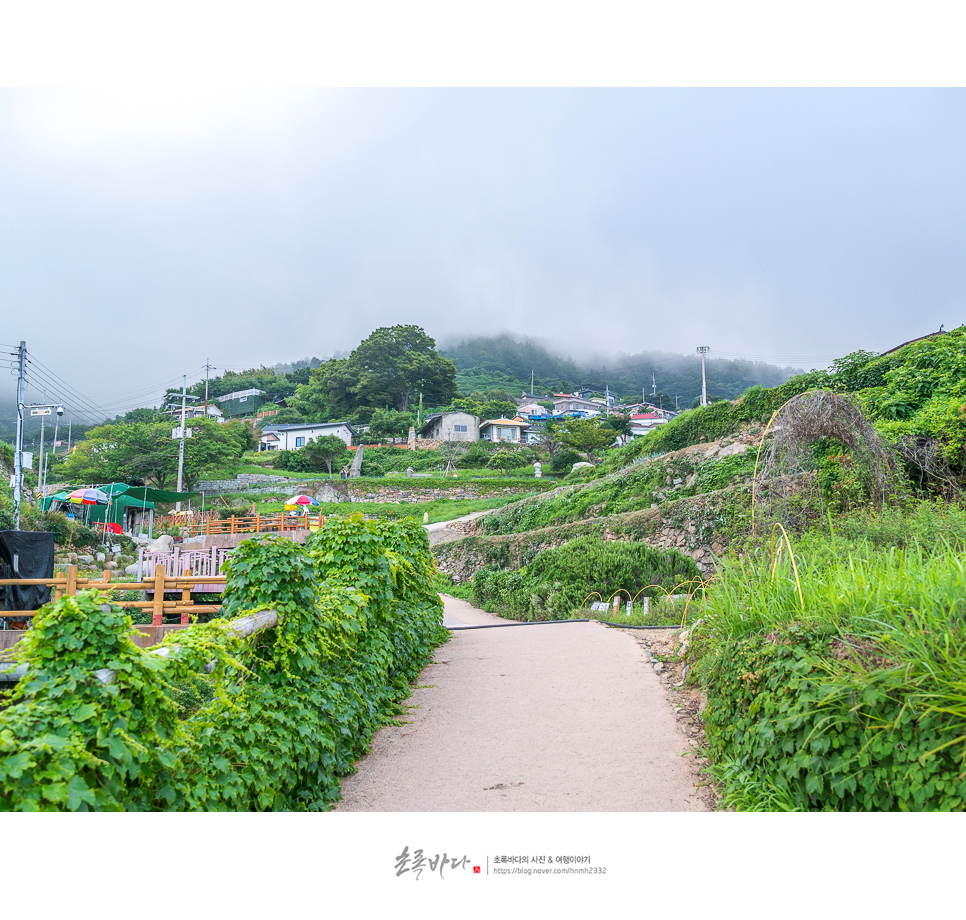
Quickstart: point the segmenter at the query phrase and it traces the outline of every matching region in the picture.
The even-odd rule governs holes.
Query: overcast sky
[[[110,414],[133,405],[156,404],[166,385],[199,378],[207,358],[219,371],[348,351],[379,325],[418,324],[439,341],[502,331],[543,338],[566,354],[659,349],[688,353],[703,344],[719,355],[760,357],[783,365],[818,366],[855,349],[883,350],[911,338],[965,322],[966,100],[963,90],[331,90],[167,93],[118,89],[114,91],[0,90],[0,293],[3,345],[26,344],[43,367]]]

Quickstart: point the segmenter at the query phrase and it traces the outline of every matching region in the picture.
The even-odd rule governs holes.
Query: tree
[[[632,427],[632,419],[630,415],[615,414],[608,417],[604,423],[612,429],[616,438],[619,438],[622,445],[627,444],[627,438],[631,435]]]
[[[178,467],[179,440],[172,438],[172,421],[154,423],[141,422],[108,424],[91,428],[86,437],[64,461],[62,474],[74,482],[105,483],[141,479],[162,489],[175,487]],[[251,426],[242,422],[219,424],[211,420],[197,419],[191,421],[192,437],[186,440],[184,453],[183,488],[189,491],[205,473],[215,469],[230,473],[234,472],[244,451],[249,448],[252,440]]]
[[[572,418],[565,421],[559,430],[559,438],[563,443],[584,454],[592,461],[596,450],[612,443],[615,437],[613,429],[607,425],[598,417],[592,418]]]
[[[331,477],[334,466],[344,464],[348,460],[350,452],[344,441],[336,435],[326,435],[311,441],[302,449],[309,469],[314,470],[321,470],[324,465]]]
[[[414,426],[415,419],[411,412],[399,412],[394,409],[377,409],[373,412],[370,422],[370,436],[376,439],[385,439],[398,437],[406,438],[410,427]]]
[[[435,349],[435,341],[418,326],[409,325],[378,328],[357,347],[347,360],[349,367],[358,378],[352,389],[359,404],[375,407],[395,406],[399,412],[406,412],[413,397],[421,392],[429,405],[442,405],[448,403],[456,393],[455,377],[456,369],[452,362],[438,354]]]
[[[462,459],[466,453],[469,447],[469,443],[464,441],[460,441],[448,439],[440,443],[439,451],[442,458],[446,460],[446,466],[443,472],[444,476],[451,474],[455,474],[457,461]]]
[[[377,329],[346,358],[333,359],[312,370],[309,382],[297,386],[294,398],[287,403],[315,422],[343,418],[355,413],[361,416],[376,409],[392,409],[403,414],[421,391],[427,405],[446,405],[456,393],[455,366],[436,352],[435,341],[418,326],[401,325]]]
[[[552,421],[548,421],[545,426],[539,443],[539,447],[546,457],[552,461],[563,451],[564,445],[560,438],[560,433],[559,426]]]
[[[449,407],[453,410],[463,411],[477,416],[483,420],[505,417],[512,418],[516,415],[517,409],[516,403],[511,400],[475,398],[484,394],[476,394],[473,396],[454,399]]]
[[[272,416],[268,416],[258,420],[259,426],[263,428],[267,425],[298,424],[307,421],[303,413],[297,409],[289,407],[285,407],[278,410],[276,414]]]

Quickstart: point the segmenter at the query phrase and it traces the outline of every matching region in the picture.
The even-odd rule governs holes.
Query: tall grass
[[[782,790],[775,807],[854,809],[966,809],[966,633],[966,516],[960,508],[924,505],[878,517],[859,515],[834,523],[825,533],[811,533],[790,541],[796,565],[766,543],[744,557],[726,562],[699,604],[701,623],[694,633],[698,673],[708,695],[707,730],[721,774],[735,808],[771,801],[753,790]],[[900,535],[899,545],[885,545]]]

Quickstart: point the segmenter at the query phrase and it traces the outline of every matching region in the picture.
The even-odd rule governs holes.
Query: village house
[[[331,423],[308,423],[265,426],[260,439],[259,451],[272,450],[294,450],[305,446],[311,441],[327,435],[335,435],[344,440],[347,446],[351,446],[355,430],[346,422],[333,422]]]
[[[585,417],[591,417],[598,414],[605,408],[604,403],[574,395],[566,394],[554,394],[554,414],[566,413],[571,414],[578,414]]]
[[[480,423],[480,439],[495,442],[506,442],[520,444],[524,441],[523,433],[530,423],[519,418],[512,420],[502,418],[490,420]]]
[[[548,408],[537,403],[531,402],[518,407],[517,416],[524,418],[530,418],[534,416],[544,417],[549,415]]]
[[[420,430],[421,438],[445,441],[478,441],[480,437],[480,419],[476,416],[462,411],[451,411],[429,415]]]
[[[631,426],[630,437],[638,437],[644,435],[658,426],[667,423],[668,419],[663,417],[655,412],[631,414]]]

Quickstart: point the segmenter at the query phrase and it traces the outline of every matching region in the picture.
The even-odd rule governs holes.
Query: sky
[[[966,98],[962,89],[605,89],[254,89],[116,87],[0,90],[0,297],[4,351],[23,340],[46,374],[35,379],[27,401],[40,401],[44,383],[64,383],[60,396],[112,414],[135,405],[156,404],[167,385],[199,379],[208,360],[218,372],[349,351],[378,326],[419,324],[440,343],[503,331],[536,338],[573,357],[657,349],[690,354],[701,344],[720,356],[747,356],[799,367],[823,366],[854,349],[884,350],[912,338],[965,322]]]

